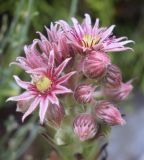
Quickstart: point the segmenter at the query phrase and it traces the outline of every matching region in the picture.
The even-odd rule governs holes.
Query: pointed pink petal
[[[33,92],[29,91],[27,91],[23,93],[18,96],[14,96],[7,99],[6,101],[14,101],[27,100],[33,98],[34,96]]]
[[[125,47],[123,46],[129,43],[133,43],[135,42],[131,40],[127,40],[127,41],[120,42],[114,43],[116,42],[109,44],[110,45],[106,46],[106,49],[111,49],[121,47]]]
[[[22,81],[18,76],[15,75],[13,76],[16,82],[21,88],[27,89],[32,85],[28,82]]]
[[[26,44],[24,47],[24,51],[26,55],[31,53],[30,52],[30,51],[28,46]]]
[[[106,49],[104,50],[107,52],[117,52],[129,50],[134,51],[132,48],[128,47],[120,47],[118,48]]]
[[[33,102],[31,104],[28,109],[24,114],[22,118],[22,123],[24,120],[24,119],[34,111],[38,105],[40,101],[40,99],[39,98],[35,98]]]
[[[28,69],[30,70],[26,71],[27,73],[36,74],[42,74],[46,73],[47,69],[42,67],[34,69]]]
[[[57,85],[53,92],[56,94],[63,94],[68,93],[72,93],[72,90],[60,85]]]
[[[58,20],[60,21],[56,22],[58,24],[62,27],[64,31],[69,31],[71,29],[69,25],[63,20]]]
[[[72,71],[74,72],[71,72],[59,78],[56,82],[58,84],[64,83],[66,81],[74,74],[76,73],[76,71]]]
[[[50,68],[53,68],[54,64],[54,52],[55,51],[51,50],[49,55],[48,64]]]
[[[103,34],[102,36],[102,40],[101,38],[100,42],[103,42],[106,38],[110,36],[115,26],[116,25],[113,25],[111,26],[107,29],[106,30]]]
[[[35,33],[39,34],[40,37],[42,41],[47,40],[47,39],[41,32],[37,32]]]
[[[75,27],[76,26],[79,24],[79,23],[77,19],[73,17],[71,19]]]
[[[58,77],[61,73],[67,64],[70,60],[72,58],[68,58],[64,60],[55,70],[55,75]]]
[[[91,25],[91,19],[89,14],[85,14],[85,22],[87,25]]]
[[[47,97],[52,104],[55,104],[59,105],[59,101],[57,97],[56,97],[54,93],[52,93],[47,96]]]
[[[40,116],[40,123],[43,124],[46,113],[49,103],[49,99],[47,98],[43,98],[40,103],[39,118]]]
[[[97,18],[95,22],[94,28],[98,29],[99,25],[99,19]]]
[[[28,70],[29,68],[26,64],[26,63],[17,62],[13,62],[9,64],[9,66],[14,65],[16,65],[21,68],[25,70]]]
[[[116,37],[115,42],[123,41],[121,40],[127,40],[129,38],[125,37],[119,37],[121,38],[117,38]]]

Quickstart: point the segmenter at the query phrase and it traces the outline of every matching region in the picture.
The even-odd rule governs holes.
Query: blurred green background
[[[15,160],[19,159],[30,160],[35,159],[42,160],[49,156],[49,149],[47,144],[42,137],[38,136],[39,130],[39,126],[35,123],[36,119],[35,117],[29,118],[29,123],[21,124],[21,118],[22,114],[15,112],[16,107],[15,103],[5,103],[6,98],[10,96],[19,94],[20,90],[15,83],[12,77],[13,74],[17,74],[23,77],[27,78],[25,74],[21,70],[14,66],[9,67],[9,63],[15,60],[17,56],[24,55],[23,48],[25,44],[30,44],[34,38],[37,38],[36,31],[42,31],[45,35],[44,25],[49,26],[51,21],[53,22],[60,19],[64,19],[70,22],[70,17],[75,16],[80,20],[84,17],[84,13],[89,13],[91,16],[94,23],[96,17],[100,17],[100,22],[102,26],[116,24],[114,32],[117,36],[128,36],[128,38],[134,40],[136,44],[134,46],[134,53],[129,52],[125,53],[113,53],[112,56],[113,62],[119,65],[123,73],[123,80],[126,81],[134,77],[134,83],[135,91],[139,90],[142,94],[144,90],[144,62],[143,64],[144,56],[144,0],[70,0],[0,0],[0,160]]]

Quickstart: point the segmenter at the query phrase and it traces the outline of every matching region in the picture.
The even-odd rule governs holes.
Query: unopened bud
[[[104,81],[104,85],[108,88],[113,88],[120,87],[120,86],[122,82],[122,77],[121,72],[118,66],[112,64],[108,66],[106,76],[105,74]]]
[[[115,105],[107,101],[102,101],[95,107],[95,111],[97,118],[98,118],[102,120],[108,124],[111,125],[123,125],[125,124],[125,120],[122,117],[120,112],[115,106]]]
[[[93,97],[93,93],[95,89],[96,88],[89,84],[81,84],[77,86],[74,92],[74,96],[76,100],[80,103],[85,103],[83,104],[87,103],[90,103],[92,101]]]
[[[94,51],[90,53],[85,57],[83,64],[83,71],[85,75],[89,78],[96,78],[100,79],[101,78],[105,75],[107,68],[107,67],[110,63],[110,59],[107,54],[99,52],[94,52]]]
[[[21,100],[17,102],[17,106],[16,111],[18,112],[22,112],[22,113],[26,112],[30,105],[32,101],[32,99],[28,100]]]
[[[65,114],[64,107],[63,108],[62,104],[58,105],[54,104],[50,104],[47,111],[47,120],[52,123],[53,126],[54,124],[54,127],[59,128],[63,119]]]
[[[96,135],[97,131],[97,125],[94,118],[91,114],[85,113],[81,113],[83,114],[79,114],[74,120],[73,125],[75,134],[78,136],[81,141],[84,141],[92,138]]]
[[[131,91],[132,91],[133,87],[131,83],[129,82],[125,83],[121,83],[121,86],[117,88],[110,88],[104,87],[103,90],[103,94],[111,99],[117,100],[120,101],[126,99]]]

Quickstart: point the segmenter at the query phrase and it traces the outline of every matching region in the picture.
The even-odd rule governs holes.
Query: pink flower
[[[110,52],[114,51],[115,52],[124,51],[132,48],[126,47],[125,46],[126,44],[134,42],[130,40],[127,40],[127,37],[116,38],[112,33],[113,29],[114,29],[115,25],[113,25],[107,28],[105,27],[99,27],[99,19],[96,19],[96,21],[94,25],[92,26],[90,15],[86,14],[85,13],[85,18],[82,23],[81,25],[76,18],[72,18],[73,25],[72,27],[68,25],[65,21],[61,20],[57,23],[61,25],[61,26],[64,31],[69,43],[71,43],[77,50],[80,54],[85,54],[90,51],[92,50],[106,52]]]
[[[63,33],[63,31],[59,25],[57,24],[53,25],[53,23],[52,22],[49,30],[47,27],[45,27],[47,32],[47,37],[42,34],[41,32],[36,32],[39,34],[40,38],[41,39],[37,39],[33,40],[36,41],[38,45],[42,52],[43,53],[45,53],[48,57],[50,50],[54,49],[52,50],[54,50],[56,62],[59,64],[60,63],[66,58],[70,57],[74,57],[74,51],[71,46],[67,43],[67,40]]]
[[[76,88],[74,92],[74,96],[76,100],[80,103],[90,103],[92,101],[93,97],[93,93],[96,87],[91,86],[93,85],[87,84],[79,84]]]
[[[92,138],[96,135],[97,131],[97,126],[95,120],[93,116],[87,113],[83,113],[81,114],[80,114],[74,119],[73,126],[75,134],[79,137],[81,141],[84,141]]]
[[[102,120],[110,125],[121,125],[125,124],[125,120],[121,117],[121,114],[117,108],[111,103],[107,101],[101,101],[95,108],[95,113],[97,117],[98,118]]]
[[[49,57],[44,54],[46,53],[41,53],[43,54],[39,53],[39,51],[37,49],[37,42],[35,41],[31,44],[33,45],[25,46],[24,49],[26,57],[18,57],[16,58],[16,62],[12,62],[11,64],[15,64],[17,65],[26,71],[28,71],[28,70],[37,68],[42,67],[44,68],[47,67],[48,58]]]
[[[97,78],[99,79],[103,77],[106,73],[108,65],[112,62],[111,61],[107,54],[99,52],[96,52],[94,51],[92,52],[85,57],[83,61],[83,73],[89,78],[94,79],[92,78]]]
[[[53,126],[57,128],[59,128],[64,117],[65,113],[65,112],[64,108],[62,104],[57,105],[55,104],[50,104],[47,111],[46,118],[52,125]]]
[[[50,51],[53,50],[54,50],[55,55],[55,59],[58,65],[64,60],[67,58],[74,57],[74,51],[70,45],[68,44],[67,43],[66,37],[62,34],[63,32],[60,27],[59,28],[57,24],[55,25],[51,24],[50,29],[46,28],[48,38],[44,36],[41,32],[36,32],[39,34],[40,38],[41,39],[35,39],[31,45],[26,45],[24,48],[24,50],[26,57],[18,57],[16,58],[16,62],[12,62],[11,64],[15,64],[17,65],[26,71],[30,69],[33,69],[41,67],[47,67],[47,63]]]
[[[39,112],[40,122],[43,123],[45,118],[46,112],[50,103],[54,104],[59,105],[59,101],[56,95],[59,94],[71,93],[72,91],[69,89],[63,86],[62,83],[66,82],[75,72],[74,71],[59,77],[65,67],[70,60],[70,58],[65,59],[58,67],[55,67],[54,57],[54,53],[55,52],[51,51],[48,58],[47,67],[42,67],[26,71],[32,74],[32,82],[26,82],[21,80],[16,76],[14,76],[15,79],[18,85],[24,89],[26,89],[26,91],[20,95],[8,98],[8,101],[18,101],[18,102],[22,100],[31,100],[32,98],[32,101],[29,107],[23,116],[22,121],[37,108],[38,104],[39,106]]]
[[[131,81],[126,82],[128,83],[121,83],[120,87],[116,88],[110,88],[104,87],[102,93],[103,91],[103,94],[111,99],[121,101],[121,100],[125,100],[128,96],[131,91],[132,91],[133,87],[131,83]]]

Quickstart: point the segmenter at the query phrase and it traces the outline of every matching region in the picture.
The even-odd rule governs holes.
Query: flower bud
[[[131,91],[132,91],[133,87],[131,83],[132,82],[128,82],[126,83],[122,83],[120,87],[116,88],[110,88],[104,87],[103,90],[103,94],[111,99],[118,100],[118,101],[126,99]]]
[[[54,124],[54,127],[59,128],[63,119],[65,114],[64,107],[63,108],[62,104],[58,105],[54,104],[50,104],[47,111],[47,120],[52,123],[53,126]]]
[[[28,100],[21,100],[17,102],[17,106],[16,111],[19,112],[25,113],[29,107],[32,101],[32,99]]]
[[[102,120],[110,125],[121,125],[125,124],[125,120],[121,117],[121,114],[117,108],[111,103],[107,101],[102,101],[95,107],[95,111],[97,118],[98,118]]]
[[[76,100],[80,103],[90,103],[92,100],[93,96],[93,92],[95,89],[96,88],[89,84],[81,84],[77,86],[74,92],[74,96]]]
[[[83,114],[79,114],[74,120],[73,125],[75,134],[78,136],[81,141],[83,141],[93,138],[97,132],[97,126],[95,120],[93,116],[87,113],[81,113]]]
[[[122,81],[122,77],[120,69],[119,70],[118,66],[112,64],[108,66],[106,76],[105,74],[104,81],[104,85],[108,88],[113,88],[120,87]]]
[[[94,51],[92,52],[85,57],[83,64],[83,71],[85,75],[89,78],[96,78],[100,79],[101,78],[105,75],[107,68],[107,67],[110,63],[110,59],[107,54],[99,52],[94,52]]]

